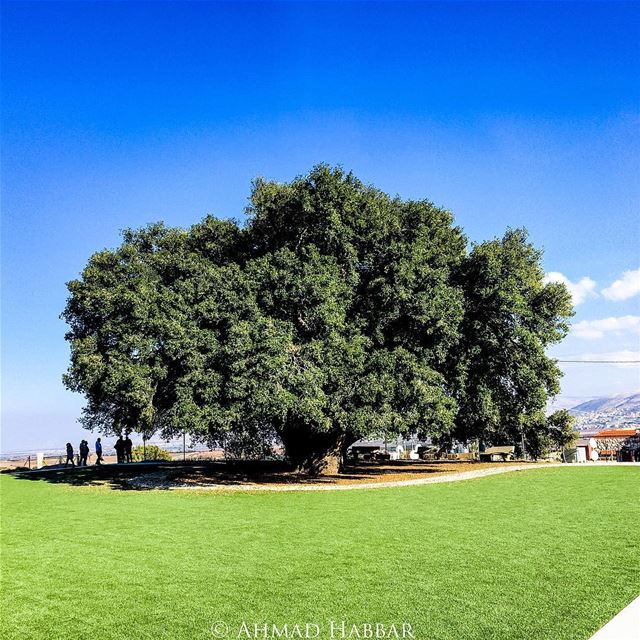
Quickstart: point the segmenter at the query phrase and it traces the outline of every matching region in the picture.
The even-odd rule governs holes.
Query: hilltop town
[[[640,392],[630,395],[594,399],[576,406],[569,410],[575,418],[575,427],[583,434],[590,434],[604,429],[617,428],[628,428],[640,425]]]

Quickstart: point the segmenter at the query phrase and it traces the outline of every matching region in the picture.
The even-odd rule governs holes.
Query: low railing
[[[40,456],[36,454],[30,454],[23,457],[7,459],[3,460],[4,466],[12,467],[20,469],[36,469],[40,467],[66,466],[71,466],[67,461],[67,454],[52,454]],[[210,460],[223,459],[224,457],[222,452],[218,450],[188,451],[166,451],[171,457],[171,461],[192,461],[197,462]],[[111,464],[116,463],[116,456],[114,452],[107,454],[103,454],[103,464]],[[96,453],[90,453],[87,458],[87,466],[95,466],[97,458]],[[73,459],[75,467],[80,467],[80,455],[75,452]],[[147,461],[153,461],[150,457]]]

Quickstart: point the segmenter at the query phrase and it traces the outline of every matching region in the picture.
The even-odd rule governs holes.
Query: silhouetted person
[[[82,440],[79,446],[80,460],[80,466],[87,466],[87,461],[89,453],[89,448],[87,440]]]
[[[74,456],[74,451],[72,446],[71,443],[67,443],[66,446],[66,453],[67,459],[66,457],[65,467],[67,467],[69,462],[70,462],[73,467],[75,467],[75,463],[73,458]]]
[[[125,462],[132,462],[132,442],[127,433],[126,439],[124,440],[124,444]]]
[[[124,462],[124,455],[125,443],[121,435],[116,442],[114,446],[116,453],[117,459],[117,463],[120,464]]]
[[[95,445],[96,459],[96,465],[100,465],[103,463],[101,438],[99,437],[96,441]]]

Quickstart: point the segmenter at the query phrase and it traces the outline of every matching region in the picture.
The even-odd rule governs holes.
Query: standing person
[[[117,463],[119,464],[123,463],[124,459],[124,450],[125,444],[121,434],[114,446],[116,453],[117,459]]]
[[[87,466],[87,462],[89,453],[89,448],[87,440],[82,440],[79,447],[80,457],[80,466]]]
[[[132,442],[130,438],[128,432],[126,435],[126,439],[124,440],[125,462],[132,462]]]
[[[67,467],[69,462],[71,463],[72,467],[75,467],[75,463],[73,458],[74,456],[74,451],[72,445],[68,442],[66,445],[66,453],[67,459],[66,457],[65,467]]]
[[[95,465],[100,465],[103,463],[102,450],[101,438],[99,437],[98,437],[95,443],[96,461]]]

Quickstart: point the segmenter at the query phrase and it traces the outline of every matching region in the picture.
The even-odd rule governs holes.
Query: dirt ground
[[[211,465],[190,465],[170,468],[140,477],[146,487],[155,481],[163,485],[171,484],[185,486],[212,485],[279,485],[283,486],[298,485],[350,485],[397,482],[486,469],[522,465],[522,462],[492,463],[445,461],[394,461],[392,462],[361,462],[347,467],[343,473],[327,476],[311,477],[300,474],[281,465],[242,465],[220,463]]]
[[[396,463],[392,462],[382,463],[361,463],[356,467],[351,468],[345,473],[350,477],[340,476],[335,480],[339,484],[345,483],[372,482],[384,482],[408,480],[423,476],[431,476],[435,474],[457,473],[501,466],[517,465],[523,463],[518,461],[502,463],[457,461],[399,461]]]
[[[114,487],[138,489],[161,488],[261,487],[268,488],[342,488],[377,485],[386,486],[392,483],[419,482],[458,475],[483,474],[494,470],[512,467],[516,468],[536,464],[519,461],[503,463],[470,462],[466,461],[416,461],[358,462],[350,465],[340,474],[316,477],[310,477],[299,473],[286,463],[279,461],[255,461],[233,462],[221,460],[201,460],[146,462],[123,464],[108,464],[75,468],[60,466],[52,466],[37,470],[17,471],[21,477],[79,485],[109,485]]]

